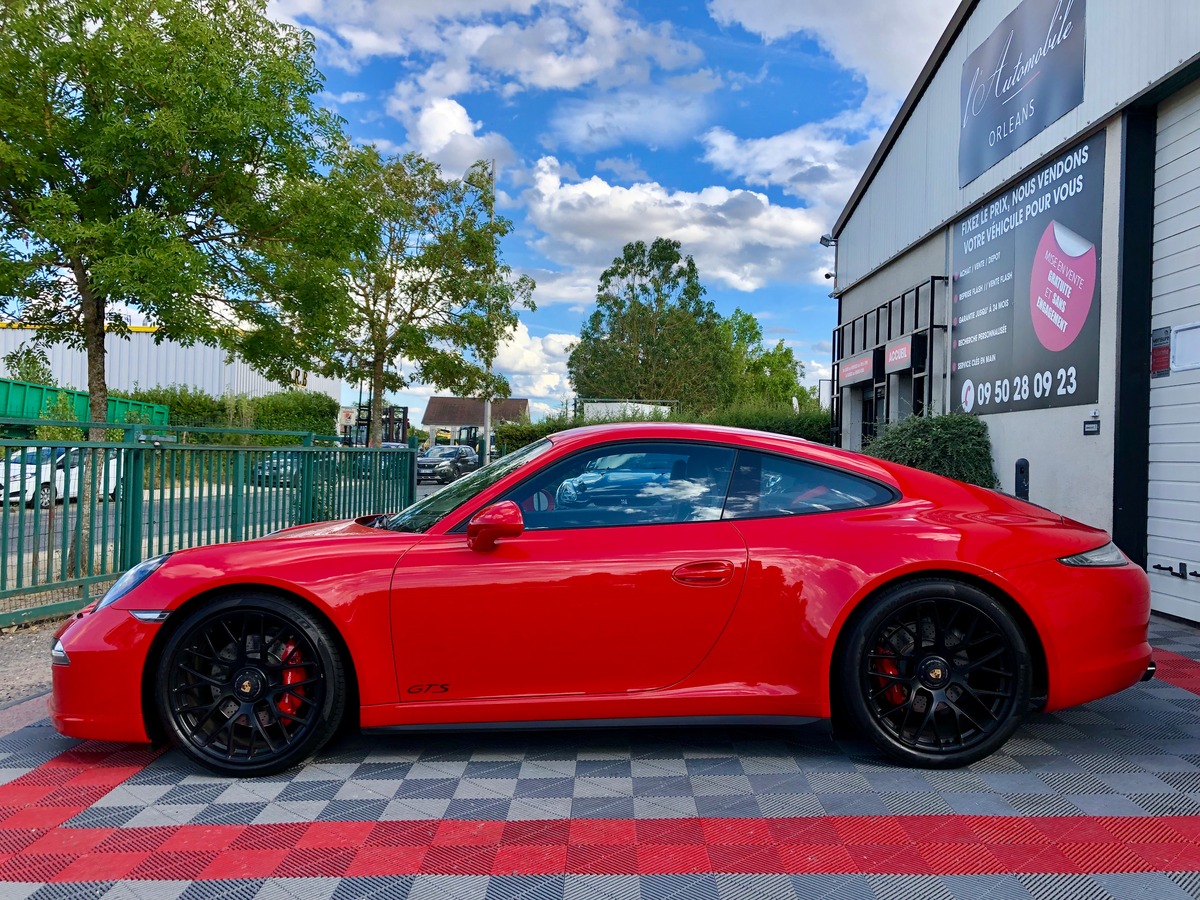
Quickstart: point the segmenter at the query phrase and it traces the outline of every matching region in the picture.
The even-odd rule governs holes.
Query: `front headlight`
[[[172,554],[168,553],[163,555],[142,561],[122,574],[118,579],[108,590],[94,609],[97,611],[117,601],[143,582],[169,559]]]
[[[1128,560],[1118,547],[1114,543],[1110,542],[1105,545],[1096,549],[1058,559],[1060,563],[1070,566],[1083,567],[1099,567],[1122,566],[1127,564]]]

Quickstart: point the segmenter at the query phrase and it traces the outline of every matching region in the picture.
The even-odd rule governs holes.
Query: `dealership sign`
[[[1096,403],[1099,383],[1100,292],[1099,279],[1105,143],[1103,131],[1030,174],[1008,190],[967,214],[953,225],[953,269],[951,339],[951,383],[953,408],[970,413],[989,413]]]
[[[962,70],[960,93],[959,186],[965,186],[1082,102],[1084,91],[1085,27],[1086,0],[1024,0],[967,59]]]
[[[865,381],[872,381],[874,368],[873,363],[874,352],[870,351],[863,354],[843,360],[839,363],[838,372],[838,383],[843,386]]]

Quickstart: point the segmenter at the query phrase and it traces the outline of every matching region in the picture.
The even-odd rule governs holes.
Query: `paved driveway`
[[[0,898],[482,898],[838,898],[1179,898],[1200,896],[1200,662],[1200,631],[1158,618],[1151,627],[1162,679],[1083,707],[1031,719],[1001,753],[962,771],[935,772],[895,767],[858,742],[833,740],[824,729],[673,729],[348,737],[310,764],[283,776],[241,781],[214,777],[189,766],[175,753],[59,738],[42,719],[0,736]],[[0,730],[40,716],[38,701],[0,712]]]

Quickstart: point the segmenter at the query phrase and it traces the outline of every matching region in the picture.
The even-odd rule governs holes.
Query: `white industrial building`
[[[834,418],[841,445],[856,449],[882,425],[918,411],[969,411],[988,422],[1001,489],[1018,493],[1027,470],[1029,499],[1112,532],[1119,546],[1150,573],[1156,609],[1200,621],[1200,3],[1195,0],[963,0],[834,227],[839,325],[834,334]]]
[[[294,387],[326,394],[341,403],[341,381],[296,371],[290,384],[277,384],[254,370],[244,361],[219,348],[203,345],[185,346],[170,340],[155,342],[155,327],[131,325],[128,339],[111,333],[106,336],[106,380],[108,388],[124,391],[170,386],[186,386],[218,397],[229,394],[257,397]],[[56,381],[63,387],[86,391],[88,386],[86,353],[60,344],[45,349]],[[23,345],[30,346],[36,330],[18,325],[0,326],[0,358]]]

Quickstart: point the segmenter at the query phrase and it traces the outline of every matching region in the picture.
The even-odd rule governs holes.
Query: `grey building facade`
[[[833,229],[839,323],[834,335],[834,418],[839,444],[856,450],[885,424],[915,413],[969,412],[988,422],[1001,489],[1012,493],[1027,462],[1030,500],[1112,532],[1121,549],[1150,572],[1156,609],[1200,621],[1200,4],[1192,0],[963,0]]]

